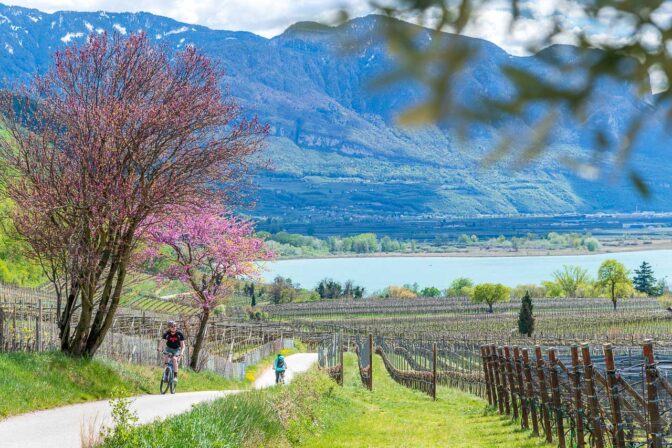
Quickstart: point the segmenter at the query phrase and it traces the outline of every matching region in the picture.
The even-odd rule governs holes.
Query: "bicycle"
[[[282,371],[278,373],[280,374],[276,377],[276,384],[285,384],[285,371]]]
[[[177,384],[175,381],[174,369],[173,364],[173,358],[176,356],[172,353],[163,352],[168,358],[165,364],[165,369],[161,379],[160,388],[160,393],[164,394],[170,389],[171,394],[174,394],[176,389]]]

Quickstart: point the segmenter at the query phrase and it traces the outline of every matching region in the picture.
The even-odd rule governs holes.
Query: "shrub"
[[[664,306],[664,308],[672,311],[672,294],[668,293],[661,295],[658,299],[658,301],[663,308]]]
[[[262,311],[258,309],[250,307],[247,307],[245,310],[247,316],[249,320],[258,321],[260,321],[268,319],[268,313]]]
[[[419,294],[423,297],[430,297],[434,298],[439,297],[441,296],[441,292],[438,288],[434,287],[425,287]]]
[[[470,296],[474,284],[472,280],[468,278],[464,277],[460,277],[453,280],[449,288],[445,290],[446,297],[461,297]]]
[[[413,291],[407,288],[396,286],[387,287],[383,293],[383,298],[393,298],[410,299],[417,298],[417,294]]]

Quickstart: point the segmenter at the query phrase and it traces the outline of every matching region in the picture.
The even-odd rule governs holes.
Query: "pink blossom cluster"
[[[207,207],[191,213],[178,213],[157,222],[146,231],[146,246],[139,261],[156,262],[160,260],[168,264],[159,274],[160,278],[167,280],[178,280],[190,286],[193,291],[193,300],[204,309],[211,309],[224,301],[230,294],[231,279],[253,276],[258,272],[258,261],[271,259],[274,255],[260,238],[255,237],[253,224],[222,209],[211,207]]]

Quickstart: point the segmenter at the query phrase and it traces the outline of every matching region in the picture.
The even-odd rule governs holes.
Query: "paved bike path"
[[[317,354],[313,353],[301,353],[297,354],[286,356],[287,371],[285,373],[285,382],[289,383],[296,374],[304,372],[317,361]],[[269,368],[264,371],[255,381],[254,387],[257,389],[273,386],[275,383],[275,373],[273,369]]]
[[[19,415],[0,421],[0,448],[42,448],[46,447],[71,448],[81,448],[82,434],[98,434],[103,425],[109,426],[112,422],[110,405],[107,399]],[[160,418],[189,411],[193,405],[243,391],[237,390],[224,391],[185,392],[172,395],[146,395],[134,397],[131,407],[138,415],[140,424],[148,423]],[[304,353],[286,356],[288,370],[285,377],[288,383],[296,374],[307,371],[317,360],[317,355],[313,353]],[[272,369],[266,369],[255,382],[254,387],[259,389],[271,386],[275,383],[275,375]]]

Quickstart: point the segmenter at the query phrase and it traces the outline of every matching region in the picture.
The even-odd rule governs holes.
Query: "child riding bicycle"
[[[185,339],[183,333],[177,330],[177,326],[176,322],[171,320],[167,322],[168,330],[163,334],[162,338],[159,342],[158,351],[163,354],[164,366],[168,361],[169,355],[173,354],[172,361],[174,373],[174,381],[177,382],[178,372],[178,366],[179,360],[184,352],[185,344]]]

